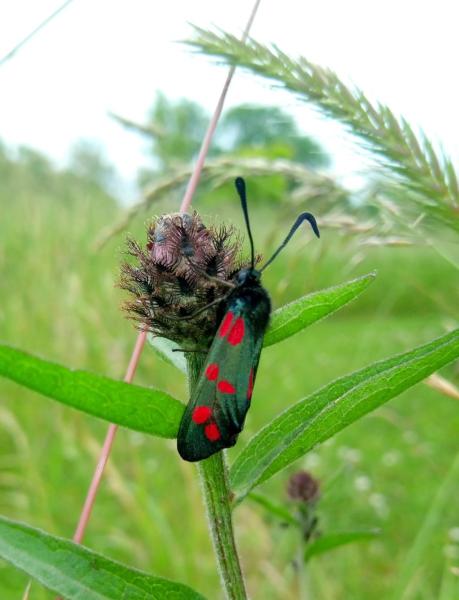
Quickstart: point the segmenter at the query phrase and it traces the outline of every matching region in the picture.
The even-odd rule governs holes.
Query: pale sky
[[[229,2],[210,0],[156,2],[152,0],[75,0],[71,5],[0,69],[0,138],[9,145],[28,145],[43,151],[59,164],[64,163],[72,144],[83,138],[97,142],[122,175],[124,197],[139,167],[146,164],[145,143],[135,134],[127,132],[107,116],[109,110],[139,122],[143,121],[158,89],[171,98],[186,97],[212,110],[227,69],[176,42],[190,36],[190,21],[204,28],[215,26],[239,34],[247,19],[253,2],[238,0]],[[263,0],[251,33],[261,42],[273,42],[292,56],[301,54],[320,65],[333,69],[346,81],[355,83],[371,98],[387,103],[396,114],[402,114],[415,126],[420,126],[459,164],[459,137],[458,133],[459,87],[457,74],[459,5],[456,0],[323,0],[317,2],[286,0]],[[333,171],[345,185],[353,185],[368,165],[363,154],[342,129],[323,119],[289,93],[271,89],[266,81],[237,71],[226,106],[249,102],[278,105],[295,115],[303,131],[317,137],[334,159]],[[0,0],[0,58],[60,4],[63,0]]]

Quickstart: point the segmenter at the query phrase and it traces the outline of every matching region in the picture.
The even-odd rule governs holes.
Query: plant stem
[[[298,529],[299,538],[298,543],[298,548],[296,562],[298,596],[299,600],[308,600],[309,596],[306,568],[304,557],[305,550],[308,543],[305,532],[309,530],[310,526],[310,519],[311,519],[308,507],[303,505],[298,508],[297,515],[298,521],[300,525]]]
[[[307,543],[305,541],[304,537],[304,533],[300,531],[300,537],[298,553],[297,558],[297,564],[299,599],[302,600],[307,600],[310,598],[309,587],[309,580],[307,570],[307,566],[304,559],[304,555]]]
[[[220,452],[198,463],[198,469],[202,485],[203,497],[206,508],[211,536],[222,583],[227,600],[246,600],[247,596],[239,559],[236,547],[233,530],[230,500],[230,494],[223,452]],[[190,353],[186,355],[188,367],[190,396],[192,394],[205,360],[204,356]]]

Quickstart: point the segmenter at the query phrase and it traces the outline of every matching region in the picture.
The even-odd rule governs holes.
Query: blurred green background
[[[276,307],[306,293],[376,270],[379,276],[367,292],[342,311],[292,338],[263,352],[252,408],[237,447],[229,451],[229,461],[256,431],[281,410],[336,377],[436,337],[457,324],[458,288],[457,264],[434,243],[424,243],[424,239],[443,242],[443,232],[436,224],[426,234],[403,237],[396,217],[392,223],[382,207],[374,205],[370,191],[356,202],[345,189],[332,200],[324,196],[296,202],[294,184],[282,175],[248,180],[253,227],[258,251],[268,255],[303,205],[311,209],[323,225],[320,243],[307,234],[299,234],[263,277]],[[389,598],[412,560],[416,570],[405,597],[425,600],[458,598],[457,581],[450,568],[459,565],[459,517],[457,494],[441,507],[435,500],[458,451],[459,401],[421,384],[352,426],[259,488],[268,498],[293,510],[286,496],[287,476],[303,467],[320,480],[319,529],[324,532],[377,527],[382,532],[374,541],[351,545],[315,559],[306,567],[310,597],[322,600]],[[95,249],[100,234],[116,224],[126,211],[113,194],[113,170],[94,147],[81,143],[66,168],[57,169],[46,157],[26,147],[14,152],[0,145],[0,339],[5,342],[75,368],[87,369],[116,378],[122,378],[137,334],[119,308],[125,296],[116,286],[126,231],[115,235],[102,249]],[[84,542],[91,548],[136,567],[189,584],[211,599],[222,597],[194,466],[179,460],[174,443],[120,429]],[[0,379],[0,513],[67,538],[72,535],[107,425]],[[251,597],[258,599],[300,599],[300,582],[296,562],[299,534],[249,500],[235,510],[235,527]],[[242,106],[227,113],[216,141],[214,156],[285,159],[323,173],[330,161],[315,141],[298,132],[292,120],[281,110]],[[185,101],[173,104],[160,95],[151,111],[151,127],[151,169],[138,174],[140,183],[154,185],[161,175],[194,158],[207,120],[201,108]],[[194,207],[210,222],[232,222],[243,231],[243,222],[231,182],[213,189],[206,183],[195,197]],[[186,402],[186,381],[147,348],[142,357],[135,382],[160,387]],[[140,241],[145,240],[145,225],[153,215],[177,210],[182,190],[180,186],[129,223],[129,231]],[[6,600],[20,598],[28,578],[0,561],[0,598]],[[459,380],[458,365],[452,365],[441,373],[457,385]],[[31,599],[52,598],[38,584],[32,585]],[[345,216],[354,226],[339,226]]]

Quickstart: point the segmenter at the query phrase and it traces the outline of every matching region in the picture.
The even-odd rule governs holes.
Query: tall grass
[[[30,167],[11,166],[8,177],[1,177],[0,206],[1,339],[66,364],[120,377],[128,360],[135,333],[118,309],[122,294],[115,286],[123,237],[114,238],[101,252],[93,252],[93,243],[103,227],[119,218],[119,207],[95,185],[84,186],[69,175],[45,177],[42,171],[32,176]],[[310,566],[312,582],[317,598],[380,598],[393,588],[398,576],[397,567],[405,556],[447,470],[457,442],[459,415],[458,404],[421,385],[347,430],[300,463],[322,480],[321,529],[344,529],[353,526],[383,526],[380,541],[340,550],[339,561],[331,553]],[[427,248],[362,248],[330,231],[318,246],[303,242],[300,236],[266,275],[265,283],[278,305],[303,293],[377,268],[380,276],[371,290],[341,313],[287,343],[264,351],[254,404],[240,444],[292,400],[343,373],[436,336],[455,319],[455,270]],[[86,540],[94,549],[174,579],[185,580],[212,598],[218,585],[204,519],[182,519],[185,514],[201,515],[200,495],[190,466],[177,459],[174,445],[121,430]],[[0,504],[3,513],[65,536],[71,535],[106,425],[0,380]],[[297,598],[294,566],[295,534],[277,524],[257,506],[248,503],[237,509],[235,516],[250,593],[255,598]],[[429,539],[429,560],[425,567],[424,598],[436,599],[448,529],[457,524],[457,512],[452,503],[442,512]],[[146,350],[140,366],[138,382],[165,388],[178,397],[186,398],[185,382]],[[5,600],[17,598],[27,580],[12,569],[0,565],[0,592]],[[269,253],[263,242],[273,233],[264,224],[276,221],[276,209],[257,208],[253,217],[258,248]],[[262,492],[278,501],[284,502],[286,474],[265,484]],[[224,213],[240,225],[240,215],[229,205],[219,205],[219,219]],[[137,217],[130,226],[135,235],[142,239],[143,217]],[[211,219],[214,208],[209,204],[197,207]],[[50,597],[34,588],[33,599]],[[156,211],[168,210],[167,198]],[[272,392],[278,388],[286,391],[282,398]],[[455,377],[452,367],[446,375]]]

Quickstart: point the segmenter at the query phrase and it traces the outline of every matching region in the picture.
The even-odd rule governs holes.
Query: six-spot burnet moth
[[[260,281],[262,271],[272,262],[286,245],[303,221],[309,222],[316,236],[321,237],[314,215],[306,212],[300,214],[283,242],[261,269],[255,269],[255,252],[248,214],[244,179],[238,177],[235,183],[240,199],[249,239],[251,252],[251,266],[237,272],[230,292],[223,297],[218,307],[217,318],[219,326],[208,353],[194,391],[182,419],[178,434],[177,445],[180,456],[187,461],[200,461],[223,449],[234,445],[243,427],[246,414],[249,408],[265,332],[268,324],[271,310],[270,297]]]

